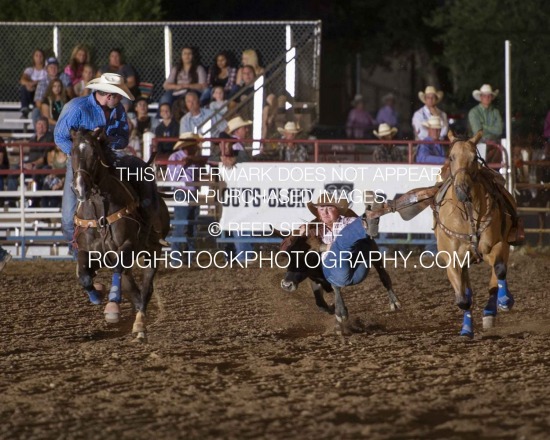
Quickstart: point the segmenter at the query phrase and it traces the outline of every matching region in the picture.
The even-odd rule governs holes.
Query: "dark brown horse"
[[[75,242],[78,252],[77,276],[81,284],[87,292],[92,303],[101,305],[101,294],[94,288],[93,279],[98,269],[102,267],[108,267],[114,270],[108,302],[104,311],[106,322],[118,323],[120,315],[121,289],[127,290],[137,313],[132,332],[140,340],[146,340],[145,313],[153,291],[153,281],[161,255],[162,247],[158,239],[158,234],[143,220],[146,216],[140,203],[139,184],[121,180],[120,171],[116,167],[124,167],[125,161],[124,157],[117,157],[107,144],[105,136],[101,130],[93,132],[82,130],[73,133],[73,147],[71,155],[73,171],[73,189],[79,202],[75,217]],[[163,199],[158,196],[156,205],[146,209],[155,209],[154,215],[160,216],[163,239],[169,231],[169,213]],[[133,278],[131,268],[139,257],[144,257],[139,266],[144,269],[141,290]],[[156,185],[151,181],[154,190],[156,193]],[[141,161],[144,167],[148,165]]]
[[[492,326],[498,309],[505,311],[511,310],[514,300],[508,289],[506,278],[510,245],[507,239],[515,222],[515,207],[512,197],[504,188],[500,175],[486,167],[479,158],[476,147],[482,135],[481,131],[470,139],[455,138],[451,131],[448,136],[452,143],[449,156],[450,164],[450,175],[435,197],[434,204],[435,233],[438,247],[438,258],[444,259],[447,269],[447,274],[455,293],[457,305],[464,311],[461,335],[472,338],[474,334],[471,313],[473,292],[468,273],[469,264],[484,261],[492,267],[492,274],[489,286],[489,299],[483,311],[483,325],[485,329]]]

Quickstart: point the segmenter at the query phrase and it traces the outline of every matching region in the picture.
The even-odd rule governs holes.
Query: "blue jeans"
[[[71,156],[69,155],[66,162],[66,175],[64,183],[62,201],[62,212],[61,225],[63,234],[66,240],[70,242],[73,240],[74,232],[74,216],[76,211],[77,199],[75,194],[72,188],[73,174]]]
[[[194,239],[196,227],[195,223],[188,223],[187,225],[179,224],[173,226],[172,233],[172,237],[187,237],[187,243],[175,242],[171,244],[171,251],[180,251],[185,250],[190,251],[194,251],[196,248]],[[186,220],[192,222],[196,221],[200,212],[200,206],[189,206],[179,205],[174,207],[174,220],[179,220],[177,221]],[[176,192],[175,201],[183,201],[183,196],[181,192]]]
[[[372,239],[367,234],[363,226],[361,219],[357,219],[343,228],[340,234],[332,244],[328,254],[322,264],[325,277],[331,284],[340,287],[358,284],[364,280],[368,274],[369,269],[366,265],[361,263],[364,260],[368,262],[368,253],[371,248]],[[360,253],[364,253],[363,258],[357,261],[357,257]]]

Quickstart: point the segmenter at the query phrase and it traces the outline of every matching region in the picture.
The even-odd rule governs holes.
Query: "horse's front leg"
[[[118,323],[120,320],[120,304],[122,300],[122,296],[121,281],[122,273],[126,268],[131,267],[133,262],[131,248],[131,244],[127,241],[117,249],[118,260],[113,272],[111,286],[108,298],[108,302],[104,310],[104,316],[107,323]]]
[[[506,279],[507,273],[507,264],[509,253],[509,245],[501,242],[494,246],[489,253],[484,255],[484,259],[492,268],[492,272],[489,289],[489,299],[483,311],[483,328],[486,329],[493,327],[495,318],[497,314],[497,310],[506,311],[510,311],[515,303],[514,299],[508,288]]]
[[[472,290],[467,286],[468,280],[467,268],[456,267],[454,264],[447,264],[447,274],[455,293],[456,303],[460,309],[464,311],[463,320],[460,336],[465,336],[471,338],[474,336],[471,310],[472,304]]]
[[[87,292],[90,302],[95,305],[101,305],[103,291],[97,290],[93,283],[93,278],[99,266],[99,262],[92,258],[91,258],[89,253],[85,251],[79,250],[77,256],[77,276],[81,285]]]

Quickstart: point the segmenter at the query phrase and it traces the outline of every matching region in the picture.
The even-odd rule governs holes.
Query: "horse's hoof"
[[[474,337],[474,333],[470,331],[464,330],[460,332],[460,337],[464,338],[473,339]]]
[[[494,316],[483,316],[482,321],[483,325],[483,329],[486,330],[493,328],[494,324]]]
[[[112,302],[108,302],[104,310],[104,314],[106,322],[108,323],[115,324],[119,322],[120,320],[120,308],[118,303]]]
[[[514,303],[514,299],[506,301],[497,303],[498,309],[503,312],[508,312],[512,310]]]
[[[336,320],[338,323],[342,323],[346,321],[347,321],[348,317],[347,315],[339,316],[340,315],[335,315]]]
[[[147,339],[145,331],[141,331],[136,333],[134,338],[132,342],[137,343],[146,343],[147,341]]]
[[[401,306],[400,302],[396,302],[394,303],[390,303],[390,311],[395,311],[400,310],[402,306]]]

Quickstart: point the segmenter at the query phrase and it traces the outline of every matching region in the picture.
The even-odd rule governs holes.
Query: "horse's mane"
[[[116,161],[116,155],[114,151],[109,147],[108,142],[107,136],[105,134],[104,130],[97,131],[80,128],[77,133],[78,136],[77,139],[91,137],[90,145],[94,148],[98,147],[100,149],[99,153],[105,161],[107,166],[114,166]]]

